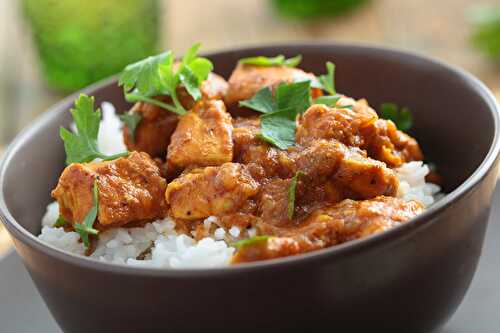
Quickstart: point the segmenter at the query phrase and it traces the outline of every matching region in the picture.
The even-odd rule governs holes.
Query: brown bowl
[[[255,55],[304,55],[303,68],[321,74],[326,60],[336,62],[338,89],[355,97],[366,97],[375,107],[386,100],[409,106],[414,112],[414,134],[420,141],[428,159],[436,164],[444,177],[444,188],[449,194],[420,216],[403,225],[381,234],[304,255],[220,269],[180,270],[145,269],[104,263],[66,253],[42,243],[35,237],[40,231],[40,220],[50,199],[49,193],[64,165],[64,149],[58,134],[58,126],[67,126],[70,121],[69,109],[76,95],[70,96],[44,114],[16,138],[9,148],[0,170],[0,215],[38,289],[61,328],[68,332],[146,332],[159,330],[173,332],[223,332],[312,331],[331,325],[332,329],[349,331],[428,332],[441,326],[454,312],[460,303],[473,277],[481,251],[498,171],[499,137],[499,111],[494,98],[487,88],[470,74],[437,61],[405,52],[362,46],[316,45],[284,45],[233,50],[209,54],[217,72],[227,77],[239,58]],[[97,102],[110,101],[121,111],[129,108],[114,78],[83,90],[96,97]]]

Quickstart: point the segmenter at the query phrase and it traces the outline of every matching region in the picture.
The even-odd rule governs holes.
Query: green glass
[[[158,52],[160,8],[159,0],[22,0],[23,8],[27,21],[30,26],[44,77],[50,88],[65,92],[74,91],[100,79],[121,71],[126,65]]]
[[[281,15],[294,18],[303,19],[311,19],[323,17],[331,17],[341,15],[348,11],[355,8],[359,5],[368,1],[369,0],[271,0],[272,4]]]

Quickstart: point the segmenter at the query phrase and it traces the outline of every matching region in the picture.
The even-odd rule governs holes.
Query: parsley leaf
[[[240,249],[244,247],[251,246],[261,242],[265,242],[271,238],[273,238],[271,236],[263,235],[261,236],[256,236],[249,238],[241,240],[231,245],[234,247],[238,249]]]
[[[296,190],[297,185],[298,181],[298,178],[305,175],[302,171],[297,171],[295,175],[292,177],[290,185],[288,191],[288,217],[290,221],[293,218],[295,210]]]
[[[130,111],[121,115],[120,114],[120,118],[125,125],[128,129],[128,135],[131,142],[135,142],[135,131],[142,118],[141,113],[137,112]]]
[[[173,55],[171,51],[167,51],[158,55],[149,57],[135,63],[126,66],[119,79],[118,85],[123,86],[125,92],[129,92],[135,88],[138,94],[145,96],[155,96],[163,93],[163,84],[161,78],[158,74],[159,66],[168,59],[173,59]]]
[[[54,224],[53,227],[62,227],[67,224],[70,223],[61,216],[60,215]]]
[[[260,56],[243,58],[239,60],[239,64],[244,64],[260,66],[268,67],[273,66],[278,66],[295,67],[299,65],[302,59],[302,55],[298,55],[294,57],[286,59],[284,55],[277,55],[279,56],[271,57]]]
[[[257,136],[261,139],[283,150],[294,145],[295,141],[296,117],[307,109],[311,105],[310,90],[310,81],[301,81],[288,84],[282,83],[276,88],[275,96],[273,96],[271,89],[266,87],[258,91],[251,99],[240,102],[240,105],[255,110],[264,114],[260,117],[261,121],[261,133]]]
[[[392,103],[383,103],[380,107],[379,114],[381,118],[386,119],[393,121],[398,129],[402,131],[406,131],[411,129],[413,120],[411,112],[409,108],[405,107],[400,108],[396,104]]]
[[[330,107],[336,107],[338,101],[340,100],[341,96],[339,95],[329,95],[327,96],[320,96],[315,100],[315,104],[324,104]]]
[[[321,75],[318,78],[319,83],[319,87],[317,88],[320,88],[326,91],[331,95],[336,95],[335,84],[334,80],[335,72],[335,65],[331,62],[327,62],[326,65],[327,70],[327,74]]]
[[[257,111],[263,113],[271,113],[277,109],[277,105],[275,101],[271,90],[269,87],[265,87],[257,92],[251,99],[242,101],[239,102],[239,106],[249,108]]]
[[[99,195],[98,190],[97,179],[95,179],[93,189],[93,205],[85,217],[82,223],[75,223],[74,226],[75,231],[79,233],[82,240],[86,248],[90,247],[89,235],[96,235],[100,232],[92,227],[97,217],[99,205]]]
[[[75,107],[70,110],[76,125],[77,133],[73,133],[64,128],[60,127],[60,136],[63,140],[66,153],[66,164],[89,162],[97,158],[105,160],[112,160],[120,157],[127,156],[130,152],[125,152],[110,156],[102,154],[98,149],[97,139],[101,120],[101,112],[98,108],[94,113],[94,98],[81,93],[75,102]]]
[[[294,145],[295,141],[296,115],[294,108],[288,108],[276,112],[264,114],[260,117],[261,121],[261,132],[257,135],[260,139],[269,143],[283,150]]]
[[[208,59],[196,56],[201,44],[197,43],[192,46],[185,54],[179,66],[174,70],[174,54],[170,51],[148,58],[127,66],[122,73],[118,84],[123,87],[125,95],[127,101],[132,102],[142,101],[148,103],[156,105],[176,114],[183,115],[186,111],[180,102],[177,95],[177,90],[178,86],[183,85],[195,101],[201,99],[201,92],[199,88],[202,82],[207,79],[209,74],[213,70],[213,65]],[[171,97],[173,105],[162,102],[151,97],[160,95],[167,95]]]

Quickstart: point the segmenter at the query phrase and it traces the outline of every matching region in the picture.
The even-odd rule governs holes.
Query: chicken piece
[[[231,116],[227,113],[223,102],[219,100],[212,100],[199,102],[186,115],[182,116],[176,129],[171,138],[171,142],[168,147],[167,158],[167,162],[170,169],[183,169],[187,167],[202,166],[216,166],[232,160],[233,156],[232,125]]]
[[[254,96],[256,92],[265,87],[269,87],[274,90],[281,82],[290,83],[299,81],[316,80],[315,75],[304,71],[300,69],[284,66],[272,66],[268,67],[242,64],[238,64],[232,73],[228,81],[229,85],[225,98],[225,102],[228,107],[235,105],[240,101],[248,99]],[[312,93],[314,98],[322,94],[320,89],[313,88]]]
[[[260,131],[260,120],[257,116],[252,118],[237,118],[233,120],[234,161],[248,165],[251,174],[259,181],[265,178],[269,178],[277,176],[283,178],[288,178],[292,177],[294,168],[293,161],[290,157],[287,151],[283,151],[277,148],[273,147],[259,139],[257,135]]]
[[[165,157],[168,145],[171,137],[178,123],[178,116],[153,104],[138,102],[133,107],[130,112],[135,112],[140,113],[141,119],[135,130],[134,136],[132,137],[127,126],[123,127],[123,135],[125,144],[130,151],[139,151],[148,153],[151,157]],[[168,97],[159,97],[158,99],[165,102],[171,98]]]
[[[177,126],[178,120],[178,116],[158,106],[151,104],[142,102],[138,102],[132,107],[131,112],[138,112],[141,116],[141,120],[135,130],[134,137],[130,135],[128,128],[124,126],[123,134],[125,143],[129,151],[141,151],[146,152],[153,157],[165,157],[171,136]],[[202,95],[202,100],[211,100],[222,99],[225,95],[227,88],[227,82],[221,77],[214,73],[210,73],[207,80],[203,81],[200,87]],[[194,106],[194,100],[187,92],[185,88],[181,86],[177,90],[178,97],[183,107],[189,110]],[[172,103],[170,96],[160,96],[156,99],[166,103]]]
[[[164,197],[167,182],[160,175],[160,170],[153,160],[146,153],[132,152],[128,157],[120,158],[112,161],[87,163],[74,163],[70,165],[63,171],[56,188],[52,191],[52,195],[59,203],[61,216],[66,220],[72,223],[81,223],[93,205],[93,191],[94,181],[97,182],[99,208],[95,228],[100,229],[122,226],[129,223],[150,221],[165,217],[166,207]]]
[[[392,121],[379,119],[375,111],[369,107],[365,100],[360,100],[354,104],[353,109],[343,108],[331,108],[324,105],[313,105],[304,113],[299,122],[296,134],[296,141],[300,144],[305,144],[313,140],[322,139],[335,139],[349,146],[358,147],[367,151],[370,157],[384,162],[391,167],[396,167],[406,162],[423,159],[423,155],[416,140],[404,133],[398,130]]]
[[[325,207],[314,212],[299,227],[277,227],[261,222],[258,226],[259,234],[273,236],[268,238],[263,237],[239,249],[232,259],[232,264],[283,257],[316,250],[385,231],[406,222],[423,211],[422,205],[415,201],[406,201],[392,197],[380,196],[371,200],[357,201],[347,199],[337,204]]]
[[[187,220],[193,220],[200,219],[215,215],[216,216],[235,212],[245,205],[246,201],[257,194],[259,189],[259,185],[251,176],[244,165],[233,163],[226,163],[218,167],[208,167],[201,169],[194,169],[187,173],[183,174],[168,184],[165,194],[166,201],[170,206],[171,215],[175,218]]]
[[[393,170],[386,167],[384,163],[367,157],[365,152],[355,147],[349,147],[335,140],[328,141],[324,140],[318,140],[310,143],[305,149],[301,151],[294,157],[296,168],[304,173],[313,184],[322,184],[329,180],[333,180],[345,189],[345,197],[352,197],[358,199],[369,199],[379,195],[395,196],[399,186],[399,181]]]

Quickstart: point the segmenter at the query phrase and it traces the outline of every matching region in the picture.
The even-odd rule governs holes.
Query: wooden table
[[[195,41],[203,41],[203,50],[208,51],[246,45],[281,43],[292,41],[322,41],[368,43],[384,45],[406,49],[433,56],[465,68],[480,78],[500,97],[500,70],[469,46],[470,27],[465,18],[465,12],[473,2],[469,0],[421,0],[417,1],[389,0],[374,0],[351,14],[341,17],[307,24],[278,18],[268,5],[267,0],[172,0],[164,3],[163,44],[180,54]],[[6,142],[35,116],[63,97],[46,90],[40,78],[28,31],[16,13],[16,0],[1,0],[0,5],[0,110],[0,145]],[[7,238],[0,225],[0,253],[8,244]],[[482,0],[481,3],[496,3],[496,0]]]

